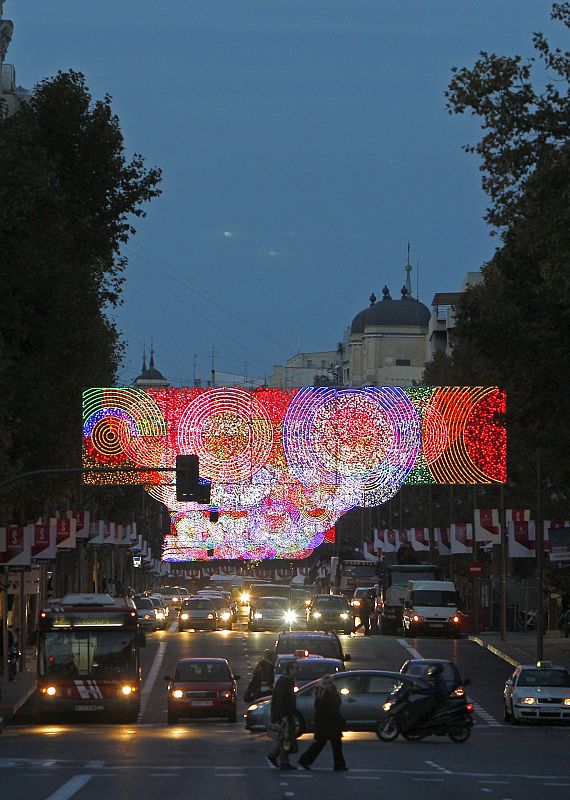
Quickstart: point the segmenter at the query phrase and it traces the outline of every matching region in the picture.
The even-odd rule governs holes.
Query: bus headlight
[[[297,613],[291,610],[289,610],[284,613],[284,618],[285,622],[290,623],[296,622],[297,620]]]
[[[126,685],[122,686],[121,691],[123,695],[127,696],[131,694],[135,691],[135,688],[129,685]]]
[[[52,697],[56,695],[57,691],[56,687],[52,686],[50,686],[45,689],[45,693],[49,696]]]

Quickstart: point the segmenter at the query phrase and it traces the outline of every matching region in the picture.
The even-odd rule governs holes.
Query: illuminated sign
[[[303,558],[321,543],[340,516],[355,506],[376,507],[393,497],[403,484],[496,484],[506,481],[506,431],[503,420],[506,407],[505,393],[494,387],[383,387],[341,388],[313,387],[292,390],[262,388],[252,391],[235,388],[178,389],[94,388],[84,393],[83,467],[87,469],[109,467],[113,473],[86,473],[87,484],[143,484],[146,490],[170,510],[172,525],[164,545],[163,559],[170,561],[200,560],[213,553],[215,558]],[[218,510],[218,522],[211,522],[208,508],[199,504],[177,502],[174,467],[177,455],[198,454],[201,477],[211,481],[211,506]],[[144,473],[128,472],[133,468],[144,468]]]

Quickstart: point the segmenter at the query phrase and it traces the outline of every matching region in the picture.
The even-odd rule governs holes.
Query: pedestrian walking
[[[291,661],[287,664],[285,674],[280,677],[274,687],[271,705],[271,723],[270,730],[277,740],[275,747],[267,754],[266,758],[271,765],[282,770],[297,769],[289,761],[289,754],[298,750],[296,735],[295,714],[296,709],[295,682],[299,667],[297,661]]]
[[[366,594],[361,598],[359,612],[359,616],[361,621],[361,625],[364,629],[364,636],[370,636],[370,624],[371,604],[370,595]]]
[[[330,741],[333,753],[333,767],[335,771],[348,771],[342,749],[342,732],[345,722],[340,710],[342,701],[341,696],[333,682],[330,675],[325,675],[315,694],[315,726],[314,741],[299,759],[299,765],[305,769],[309,769],[328,741]]]
[[[250,702],[260,697],[268,695],[272,692],[274,685],[274,661],[272,652],[266,648],[263,656],[256,665],[253,671],[251,679],[246,689],[244,696],[244,700]]]

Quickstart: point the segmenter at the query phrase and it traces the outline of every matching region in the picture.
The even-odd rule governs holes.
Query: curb
[[[10,705],[3,705],[0,701],[0,719],[2,719],[1,725],[5,725],[31,697],[36,690],[35,682],[24,693],[19,699]]]
[[[501,651],[492,645],[485,642],[477,636],[469,635],[468,640],[473,642],[494,654],[513,666],[518,667],[521,663],[507,654]]]

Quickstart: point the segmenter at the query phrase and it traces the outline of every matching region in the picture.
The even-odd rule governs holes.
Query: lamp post
[[[541,468],[541,455],[540,448],[536,448],[536,571],[537,593],[536,640],[536,660],[540,661],[543,657],[544,613],[544,534],[542,516],[541,499],[541,485],[542,481]]]

